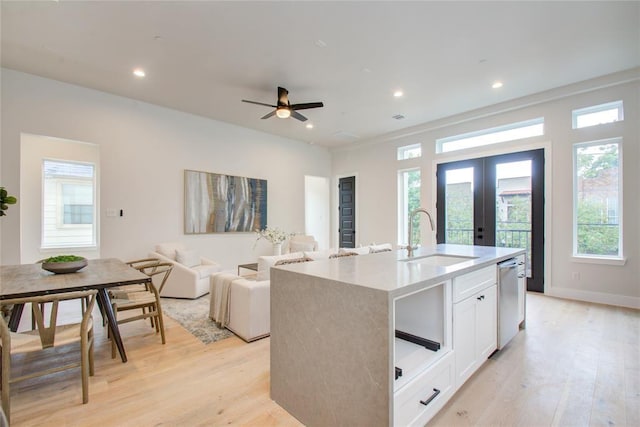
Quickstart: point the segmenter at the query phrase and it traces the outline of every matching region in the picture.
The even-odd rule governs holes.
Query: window
[[[421,144],[415,144],[399,147],[398,146],[397,153],[397,160],[404,160],[412,158],[416,158],[421,157]]]
[[[43,160],[43,211],[42,248],[68,248],[96,246],[95,165],[88,163],[82,163],[54,160]]]
[[[620,121],[624,120],[623,113],[623,101],[617,101],[574,110],[573,109],[572,114],[573,129],[577,129],[592,126]]]
[[[419,207],[420,207],[420,188],[421,184],[420,169],[412,169],[408,170],[403,170],[398,172],[398,244],[408,244],[407,240],[408,236],[408,222],[410,212]],[[414,245],[420,242],[420,228],[419,217],[415,217],[413,224],[411,241]]]
[[[483,130],[440,139],[436,139],[436,153],[441,153],[478,147],[503,142],[517,140],[537,136],[544,135],[544,118],[538,118],[531,120],[525,121]]]
[[[574,145],[574,255],[583,257],[622,258],[621,191],[621,139],[616,139],[577,144]]]

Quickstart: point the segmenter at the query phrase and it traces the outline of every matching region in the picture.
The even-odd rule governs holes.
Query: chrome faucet
[[[416,215],[420,212],[425,213],[428,217],[432,232],[435,230],[433,220],[429,212],[424,208],[417,208],[409,214],[408,235],[407,256],[412,258],[413,254],[413,250],[418,247],[413,247],[412,242],[413,220]]]

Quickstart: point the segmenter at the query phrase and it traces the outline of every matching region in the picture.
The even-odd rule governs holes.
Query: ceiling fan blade
[[[276,114],[276,110],[275,110],[271,112],[260,118],[262,119],[266,119],[271,117],[275,115]]]
[[[246,100],[242,100],[242,102],[244,102],[259,105],[266,106],[274,108],[278,107],[277,106],[269,104],[254,101]]]
[[[307,118],[301,114],[293,110],[291,110],[291,117],[295,118],[303,122],[307,120]]]
[[[278,105],[281,106],[289,106],[288,93],[289,93],[287,89],[280,87],[278,87]]]
[[[296,104],[292,105],[289,107],[293,110],[299,110],[324,107],[322,102],[312,102],[314,103],[310,103]]]

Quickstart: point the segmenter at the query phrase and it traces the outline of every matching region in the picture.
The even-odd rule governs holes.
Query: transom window
[[[404,160],[412,158],[416,158],[421,157],[421,144],[413,144],[405,146],[398,147],[397,152],[397,160]]]
[[[497,143],[522,139],[537,136],[544,135],[544,118],[537,118],[531,120],[515,123],[459,135],[443,138],[436,140],[436,153],[442,153],[484,146]]]
[[[616,101],[594,106],[578,109],[572,111],[572,117],[573,129],[576,129],[593,126],[620,121],[624,120],[623,105],[623,101]]]

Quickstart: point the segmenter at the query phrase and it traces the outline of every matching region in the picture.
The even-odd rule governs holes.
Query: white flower
[[[265,229],[261,230],[255,230],[258,235],[256,242],[263,238],[274,244],[278,243],[282,243],[290,237],[294,235],[294,233],[289,233],[282,230],[278,228],[270,228],[268,225]]]

